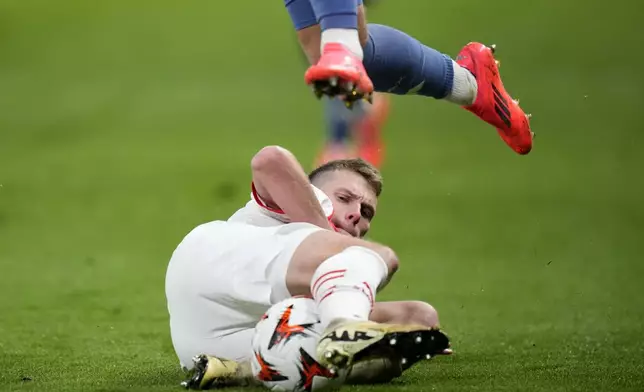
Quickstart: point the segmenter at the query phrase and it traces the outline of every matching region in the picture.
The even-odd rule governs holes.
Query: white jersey
[[[259,196],[256,191],[254,185],[252,185],[252,190],[250,199],[246,205],[234,213],[228,220],[230,222],[244,223],[255,226],[264,227],[270,227],[290,223],[289,217],[281,210],[270,208],[266,204]],[[326,194],[315,186],[311,185],[312,188],[328,220],[333,215],[333,207],[332,202]]]
[[[170,316],[171,335],[174,347],[182,365],[190,368],[192,356],[204,353],[239,360],[246,359],[250,354],[250,339],[255,325],[263,313],[273,304],[290,297],[286,284],[286,274],[290,260],[297,247],[308,235],[323,229],[307,223],[292,223],[283,211],[272,209],[261,199],[253,187],[249,202],[233,214],[228,220],[209,222],[194,228],[179,244],[171,258],[166,275],[166,294]],[[332,202],[324,192],[312,186],[326,216],[330,218],[333,213]]]

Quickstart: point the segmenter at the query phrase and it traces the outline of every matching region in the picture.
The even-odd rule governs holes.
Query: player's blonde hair
[[[312,183],[317,178],[326,173],[329,173],[334,171],[347,170],[358,174],[364,178],[377,196],[381,195],[383,184],[383,180],[380,171],[374,166],[364,160],[359,158],[353,159],[334,160],[324,164],[312,171],[309,175],[309,179]]]

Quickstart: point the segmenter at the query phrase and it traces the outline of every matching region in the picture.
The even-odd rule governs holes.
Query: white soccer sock
[[[477,82],[474,76],[466,69],[453,61],[454,74],[452,90],[445,99],[448,101],[461,105],[467,106],[473,104],[476,98],[478,90]]]
[[[356,56],[361,60],[363,59],[363,50],[359,38],[358,29],[330,28],[321,32],[321,51],[327,43],[339,43],[343,45]]]
[[[342,252],[331,257],[320,264],[315,272],[311,281],[311,293],[317,305],[322,325],[326,327],[332,321],[340,318],[344,319],[367,320],[373,306],[377,289],[386,279],[388,275],[388,268],[383,259],[376,252],[363,247],[355,246],[346,249]]]

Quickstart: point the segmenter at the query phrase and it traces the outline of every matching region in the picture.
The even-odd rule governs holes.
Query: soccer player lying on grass
[[[307,176],[294,156],[282,147],[270,146],[262,149],[251,159],[252,187],[251,200],[226,221],[214,221],[197,226],[183,239],[174,252],[168,266],[165,285],[173,344],[183,369],[191,369],[199,365],[188,386],[197,389],[250,376],[248,364],[254,327],[271,305],[294,296],[311,296],[316,303],[322,325],[326,328],[316,350],[319,364],[330,369],[345,370],[352,366],[354,356],[367,349],[378,359],[410,358],[408,366],[428,355],[447,353],[448,339],[439,331],[437,313],[429,304],[417,301],[375,302],[376,293],[389,282],[400,264],[395,253],[390,247],[361,239],[369,230],[377,208],[377,200],[382,188],[381,176],[373,166],[359,159],[334,161],[320,167]],[[384,343],[394,338],[401,343],[420,334],[424,343],[415,347],[418,352],[400,352],[405,343],[392,348]],[[371,377],[382,378],[382,367],[371,370]],[[349,338],[360,335],[359,341]]]
[[[493,56],[494,48],[478,43],[469,43],[460,52],[455,61],[404,33],[391,27],[375,24],[367,24],[362,0],[284,0],[302,47],[311,65],[305,74],[305,82],[313,87],[317,96],[341,96],[349,105],[363,98],[369,99],[373,91],[384,92],[402,95],[413,94],[442,99],[460,105],[497,129],[502,139],[518,154],[527,154],[531,150],[533,137],[528,117],[520,107],[518,100],[514,100],[506,91],[499,75],[498,64]]]

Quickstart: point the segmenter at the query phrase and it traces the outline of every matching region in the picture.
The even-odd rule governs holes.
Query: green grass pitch
[[[250,155],[265,144],[280,144],[294,151],[308,167],[322,138],[321,107],[303,83],[303,66],[282,1],[74,1],[0,0],[0,390],[49,391],[178,391],[182,377],[171,346],[163,285],[166,264],[176,244],[195,224],[227,216],[248,199]],[[512,153],[486,124],[449,103],[415,97],[395,97],[386,136],[385,188],[371,237],[397,249],[403,266],[380,299],[421,299],[436,305],[457,354],[417,366],[393,385],[347,389],[357,391],[644,391],[644,173],[642,110],[642,5],[622,0],[602,4],[578,0],[529,2],[497,1],[382,1],[370,13],[371,21],[395,25],[453,57],[464,43],[474,40],[497,44],[506,86],[532,114],[537,137],[534,152],[523,158]]]

